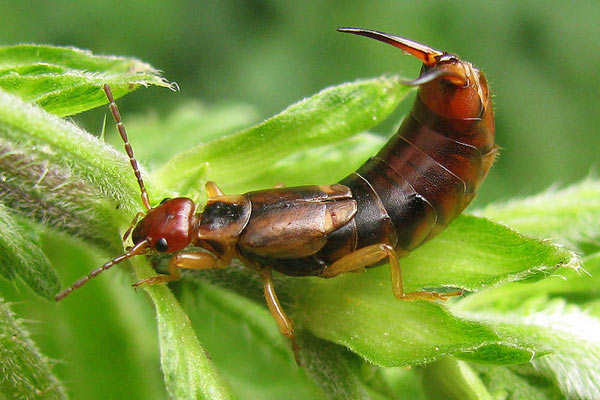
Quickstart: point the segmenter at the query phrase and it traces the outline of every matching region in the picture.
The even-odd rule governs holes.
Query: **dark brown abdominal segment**
[[[425,113],[422,109],[425,105],[418,101],[412,114],[406,118],[398,131],[377,155],[366,162],[357,171],[340,182],[351,189],[353,197],[357,202],[358,210],[353,222],[330,234],[326,245],[320,253],[329,261],[335,260],[351,251],[378,243],[394,246],[400,256],[414,249],[440,232],[468,205],[488,170],[495,155],[495,149],[488,144],[493,142],[493,135],[482,119],[460,120],[440,116],[429,110],[426,123],[413,116]],[[481,148],[488,152],[484,158]],[[354,241],[353,249],[348,245]]]
[[[403,137],[408,142],[418,148],[434,160],[442,165],[449,171],[465,183],[465,188],[467,193],[473,192],[480,177],[482,164],[480,151],[475,147],[461,143],[442,135],[411,117],[408,117],[406,122],[407,126]]]
[[[472,119],[459,119],[442,116],[429,109],[417,95],[416,100],[410,115],[419,123],[424,126],[437,133],[464,145],[475,147],[480,151],[480,155],[485,154],[491,149],[494,144],[495,139],[494,130],[494,119],[491,104],[488,104],[482,115],[478,118]]]
[[[406,123],[401,126],[399,133],[380,151],[377,157],[385,161],[397,174],[401,176],[414,188],[415,192],[423,197],[434,209],[436,213],[436,224],[444,226],[459,213],[459,205],[465,192],[465,183],[421,150],[405,140],[400,134]]]
[[[425,197],[417,193],[411,184],[385,161],[376,157],[366,162],[360,169],[363,178],[369,181],[371,185],[377,192],[379,198],[384,205],[394,227],[397,240],[395,247],[409,251],[415,248],[423,242],[433,228],[437,219],[435,210]]]
[[[341,181],[341,183],[351,188],[354,198],[357,202],[357,212],[354,218],[357,226],[357,248],[361,248],[369,245],[381,243],[390,244],[393,248],[396,244],[396,230],[388,213],[385,206],[374,189],[369,181],[360,175],[360,170]]]

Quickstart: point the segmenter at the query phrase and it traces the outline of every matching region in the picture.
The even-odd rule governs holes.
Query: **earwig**
[[[404,84],[420,87],[412,110],[386,145],[356,171],[334,185],[267,189],[239,195],[225,195],[212,181],[206,184],[208,199],[201,213],[196,211],[196,206],[190,198],[164,199],[157,207],[152,207],[110,88],[104,84],[104,90],[140,188],[142,202],[146,210],[135,217],[123,239],[131,235],[133,246],[126,252],[94,270],[57,295],[55,300],[61,300],[105,270],[131,257],[154,252],[174,254],[168,263],[168,274],[160,274],[134,283],[135,287],[179,280],[181,268],[201,270],[227,267],[235,257],[249,268],[256,270],[263,279],[266,302],[283,335],[289,338],[296,352],[293,324],[280,305],[273,286],[272,270],[291,276],[317,276],[327,278],[389,262],[394,296],[403,300],[445,300],[462,292],[441,293],[426,291],[405,293],[399,259],[439,233],[470,203],[495,159],[497,148],[494,144],[494,119],[488,86],[484,75],[471,64],[452,55],[400,37],[372,30],[339,27],[338,31],[370,37],[397,47],[424,62],[419,77]],[[202,251],[184,251],[189,244],[199,247]]]

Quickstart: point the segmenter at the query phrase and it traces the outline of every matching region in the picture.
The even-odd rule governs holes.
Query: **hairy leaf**
[[[42,110],[38,106],[26,103],[16,96],[0,90],[0,169],[2,177],[0,181],[0,198],[6,206],[37,222],[86,239],[105,248],[117,249],[118,227],[124,224],[139,208],[138,196],[139,190],[126,156],[72,124]],[[106,199],[112,199],[114,203],[110,204]],[[115,202],[119,209],[115,209]]]
[[[542,375],[555,382],[565,396],[575,399],[600,399],[600,377],[597,372],[597,368],[600,363],[600,320],[588,314],[577,306],[567,304],[562,298],[549,302],[543,298],[534,298],[512,312],[496,313],[491,310],[477,313],[461,313],[464,317],[492,324],[497,333],[508,340],[529,347],[537,352],[546,353],[532,360],[533,367]]]
[[[478,364],[471,364],[472,369],[477,371],[482,381],[493,398],[500,399],[541,400],[555,400],[564,399],[564,396],[552,381],[541,376],[537,372],[530,364],[526,364],[511,366],[493,366]]]
[[[456,286],[472,291],[478,291],[482,289],[517,280],[542,278],[551,274],[559,267],[577,268],[580,260],[573,252],[547,241],[530,238],[484,218],[466,215],[461,215],[440,235],[411,253],[401,264],[406,266],[405,276],[409,290],[425,287]]]
[[[150,65],[133,58],[94,55],[91,52],[70,47],[61,47],[45,45],[22,44],[18,45],[0,47],[0,87],[6,91],[18,95],[25,101],[36,103],[47,111],[60,116],[72,115],[108,103],[102,88],[102,84],[109,84],[116,99],[134,90],[141,85],[154,85],[172,87]]]
[[[50,361],[39,350],[30,337],[22,322],[16,318],[2,297],[0,297],[0,393],[10,399],[31,399],[35,398],[56,399],[67,399],[64,389],[52,372]]]
[[[12,280],[17,274],[38,294],[50,299],[59,291],[60,285],[58,278],[41,248],[37,232],[29,226],[18,221],[12,217],[8,208],[0,203],[0,239],[0,273],[6,278]]]
[[[570,187],[560,190],[553,189],[541,194],[522,199],[512,200],[506,203],[494,204],[488,206],[481,210],[480,214],[498,222],[504,223],[524,233],[547,238],[557,238],[567,243],[576,245],[582,250],[588,253],[600,250],[600,186],[600,181],[590,178]]]
[[[167,115],[162,115],[165,110],[156,110],[138,115],[123,115],[130,142],[135,150],[136,158],[142,162],[148,162],[150,168],[154,166],[158,167],[174,156],[197,145],[232,134],[253,124],[258,120],[258,115],[256,110],[249,106],[241,104],[226,104],[216,105],[204,104],[197,101],[187,101]],[[116,148],[122,147],[122,140],[116,132],[111,137],[110,143]],[[176,136],[177,140],[172,140]]]
[[[468,363],[449,357],[427,365],[422,368],[422,380],[426,382],[425,389],[430,399],[464,400],[462,399],[483,400],[492,400],[492,397],[475,372],[471,368]]]
[[[337,182],[355,170],[382,147],[385,141],[382,137],[367,133],[361,133],[330,145],[317,147],[293,154],[279,161],[251,180],[242,183],[242,187],[259,188],[271,187],[283,183],[287,186],[295,186],[313,184],[329,184]]]
[[[477,310],[492,306],[494,310],[509,310],[519,307],[525,299],[544,295],[550,298],[559,296],[568,299],[572,302],[579,303],[597,299],[600,294],[600,252],[582,259],[582,268],[578,269],[566,268],[561,268],[545,279],[535,283],[524,284],[519,282],[511,283],[469,296],[460,302],[457,307],[464,310]]]
[[[154,176],[156,182],[178,193],[196,192],[205,178],[202,164],[207,163],[210,167],[209,178],[221,184],[225,191],[235,186],[238,190],[243,187],[241,183],[260,174],[269,166],[295,152],[309,148],[333,143],[376,125],[388,116],[409,91],[397,77],[382,77],[375,79],[354,82],[328,88],[287,108],[279,114],[250,129],[208,143],[192,149],[174,158],[157,171]]]
[[[191,322],[170,290],[165,285],[156,285],[154,286],[144,286],[144,290],[149,294],[156,308],[161,356],[161,364],[165,379],[166,388],[170,397],[176,399],[203,399],[212,400],[232,398],[228,387],[220,376],[210,360],[209,356],[200,345],[192,328]],[[141,257],[133,260],[139,278],[143,278],[156,275],[155,271]]]

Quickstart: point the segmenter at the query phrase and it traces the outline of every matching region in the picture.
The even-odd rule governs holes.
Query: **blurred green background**
[[[562,186],[578,181],[597,169],[600,149],[598,91],[600,87],[600,2],[528,1],[511,2],[451,1],[272,1],[248,0],[226,1],[168,1],[99,0],[79,2],[4,1],[0,5],[0,44],[41,43],[76,46],[96,53],[135,56],[164,71],[164,77],[179,84],[180,93],[156,88],[141,90],[118,101],[125,120],[150,112],[164,116],[191,98],[210,105],[233,101],[254,107],[260,119],[273,115],[292,103],[327,86],[386,73],[416,77],[420,63],[389,46],[369,40],[334,32],[337,26],[367,27],[405,36],[438,49],[456,53],[485,71],[494,96],[498,144],[503,147],[500,157],[481,190],[474,206],[536,193],[556,184]],[[57,363],[56,371],[66,383],[74,398],[113,398],[117,392],[124,398],[160,398],[164,396],[158,365],[153,317],[142,296],[120,296],[129,280],[107,277],[80,294],[78,301],[63,304],[58,312],[55,304],[39,304],[26,295],[29,289],[1,281],[1,292],[21,316],[40,322],[33,326],[34,338]],[[70,281],[104,260],[85,251],[63,248],[72,246],[48,235],[43,239],[55,264],[63,273],[62,280]],[[232,323],[215,314],[204,325],[201,341],[211,343],[211,337],[235,336],[239,333],[217,328]],[[285,382],[306,380],[285,355],[262,354],[266,364],[281,363]],[[209,349],[222,370],[242,368],[235,360],[256,359],[256,354],[219,355],[218,349]],[[75,118],[91,132],[99,132],[106,110],[98,109]],[[393,117],[376,130],[388,135],[412,103],[409,99]],[[235,387],[257,387],[277,379],[251,376]],[[78,327],[87,342],[71,336],[73,327]],[[76,371],[68,365],[87,365]],[[175,139],[177,132],[163,133]]]

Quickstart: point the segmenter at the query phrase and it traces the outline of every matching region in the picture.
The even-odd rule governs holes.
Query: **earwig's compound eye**
[[[164,252],[167,251],[168,248],[168,244],[166,239],[165,238],[161,238],[156,242],[155,247],[155,249],[160,252]]]
[[[160,203],[161,205],[170,200],[172,199],[170,198],[166,197],[168,198],[164,198]]]

